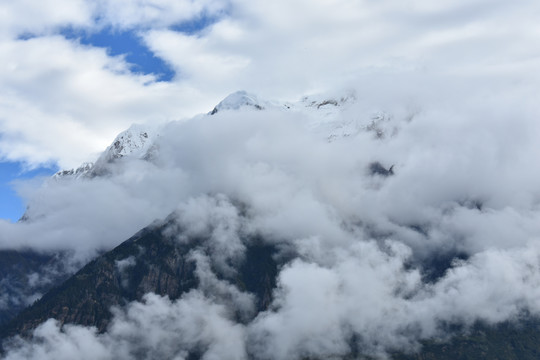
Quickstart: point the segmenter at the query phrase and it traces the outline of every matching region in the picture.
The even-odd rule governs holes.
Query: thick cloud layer
[[[189,255],[196,264],[200,288],[173,302],[153,295],[116,311],[112,325],[105,334],[73,325],[60,330],[52,320],[38,328],[35,341],[19,341],[12,345],[7,358],[57,357],[91,346],[104,358],[130,357],[138,353],[150,358],[184,358],[189,351],[200,351],[205,358],[232,358],[292,359],[306,357],[344,355],[357,345],[366,355],[383,356],[390,350],[416,350],[421,339],[444,335],[444,324],[471,324],[478,319],[492,324],[519,318],[523,313],[540,314],[538,306],[540,274],[539,172],[533,165],[538,157],[538,107],[527,84],[512,87],[507,78],[492,81],[489,88],[456,78],[414,74],[418,84],[412,85],[410,76],[369,77],[338,107],[342,94],[272,109],[225,111],[163,126],[148,161],[124,157],[109,165],[105,175],[86,179],[66,178],[47,182],[43,187],[25,189],[30,200],[29,221],[16,224],[0,223],[2,248],[27,246],[44,250],[71,249],[79,260],[91,258],[99,250],[112,248],[144,225],[175,211],[178,221],[166,231],[180,242],[205,235],[208,240]],[[234,265],[243,257],[247,238],[254,234],[297,255],[281,269],[271,309],[254,316],[253,297],[224,280],[234,273]],[[436,274],[429,273],[432,258],[460,256]],[[372,172],[375,163],[385,171]]]

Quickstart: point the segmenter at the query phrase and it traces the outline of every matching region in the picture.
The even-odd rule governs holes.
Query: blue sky
[[[2,161],[4,162],[0,162],[0,199],[2,199],[0,206],[0,219],[6,219],[15,222],[21,217],[25,210],[25,203],[18,195],[16,191],[16,183],[21,181],[50,176],[59,170],[54,166],[45,167],[45,166],[40,167],[30,170],[25,168],[25,164],[18,162]]]
[[[170,81],[175,75],[174,71],[168,64],[158,57],[155,56],[142,42],[139,36],[134,31],[119,31],[108,28],[96,33],[87,33],[83,31],[76,31],[72,29],[65,29],[60,33],[68,39],[75,39],[79,40],[81,44],[108,49],[107,53],[112,56],[123,55],[126,61],[130,66],[130,70],[134,73],[151,74],[155,75],[159,81]]]

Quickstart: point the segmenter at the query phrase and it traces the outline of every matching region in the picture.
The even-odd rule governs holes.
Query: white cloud
[[[95,32],[105,25],[138,31],[140,27],[165,26],[199,17],[203,14],[211,16],[222,11],[219,3],[151,1],[122,3],[105,1],[95,4],[91,2],[68,2],[51,0],[37,5],[24,2],[1,5],[5,20],[0,28],[0,59],[5,65],[0,73],[1,86],[0,121],[0,157],[15,161],[23,160],[32,166],[55,161],[62,167],[75,167],[84,161],[92,161],[117,134],[133,123],[147,123],[182,118],[211,108],[216,98],[207,99],[193,83],[156,83],[154,77],[132,74],[124,58],[109,56],[105,49],[79,45],[78,40],[67,40],[57,33],[62,28],[69,27]],[[18,39],[29,34],[34,37],[27,40]],[[114,11],[119,4],[122,11]]]
[[[0,242],[3,247],[37,246],[43,248],[75,248],[84,252],[116,244],[156,218],[163,218],[183,203],[193,216],[203,217],[202,226],[216,226],[234,230],[239,226],[236,211],[224,202],[189,200],[207,194],[225,194],[254,208],[249,226],[273,237],[305,239],[316,237],[332,238],[337,243],[350,241],[344,224],[359,222],[372,227],[377,233],[394,234],[416,250],[429,252],[439,247],[462,247],[473,253],[495,245],[504,248],[526,243],[538,231],[534,219],[539,193],[536,186],[540,173],[533,165],[538,154],[536,139],[540,130],[536,124],[534,97],[520,91],[502,92],[503,86],[495,83],[490,89],[472,86],[466,81],[443,77],[417,77],[423,81],[416,86],[409,85],[410,76],[394,76],[369,86],[360,86],[356,92],[357,102],[345,108],[336,126],[354,129],[358,134],[348,139],[327,143],[323,127],[309,131],[310,123],[316,119],[308,115],[278,111],[226,113],[168,124],[157,141],[158,153],[154,164],[141,161],[121,161],[108,177],[82,181],[52,181],[43,187],[21,186],[20,191],[28,200],[33,223],[4,225]],[[378,141],[361,129],[371,123],[374,108],[387,112],[386,127],[397,134]],[[383,181],[366,175],[368,163],[379,160],[388,167],[393,164],[398,175]],[[482,203],[485,210],[464,209],[460,204],[470,205],[474,201]],[[429,233],[429,242],[415,230],[414,226],[424,227]],[[220,220],[215,224],[205,223],[207,216]],[[39,239],[29,235],[34,232],[39,233]],[[521,240],[510,239],[512,233]],[[227,242],[235,243],[233,235]]]
[[[382,247],[371,241],[360,241],[347,248],[335,249],[324,256],[334,258],[323,265],[315,258],[308,261],[296,259],[282,269],[279,276],[279,285],[271,308],[246,324],[235,323],[234,312],[247,310],[252,303],[249,295],[214,277],[201,253],[197,254],[198,274],[202,283],[201,290],[191,291],[175,302],[151,293],[146,295],[141,302],[132,302],[123,309],[113,309],[114,317],[106,332],[97,335],[95,329],[74,325],[66,325],[61,329],[53,319],[38,327],[32,340],[15,339],[7,344],[7,359],[86,358],[88,349],[93,347],[92,358],[131,358],[136,354],[149,358],[186,358],[189,352],[199,351],[204,359],[225,358],[245,358],[247,353],[258,359],[299,359],[307,356],[322,357],[337,357],[347,355],[353,346],[365,355],[384,358],[388,351],[414,351],[420,348],[419,341],[433,336],[445,337],[445,324],[472,324],[478,320],[494,323],[516,318],[526,311],[537,314],[540,309],[537,303],[540,274],[538,263],[540,253],[537,243],[507,251],[489,250],[474,256],[469,261],[458,263],[434,284],[424,284],[418,270],[406,268],[412,251],[398,242],[386,242]]]
[[[359,243],[337,255],[333,264],[328,267],[296,260],[280,273],[280,284],[273,310],[260,314],[248,328],[249,334],[247,346],[262,359],[296,359],[308,356],[323,357],[348,355],[352,346],[362,349],[362,353],[382,357],[390,350],[413,351],[419,349],[419,340],[435,336],[440,337],[447,335],[442,324],[464,324],[471,325],[479,319],[491,324],[517,318],[525,309],[537,314],[538,283],[540,279],[538,269],[539,254],[537,244],[510,251],[490,250],[476,256],[467,263],[463,262],[448,272],[444,278],[432,285],[423,285],[419,273],[413,270],[405,270],[405,262],[410,254],[398,244],[392,244],[390,253],[383,252],[372,243]],[[353,344],[353,337],[358,344]]]
[[[100,0],[96,2],[96,12],[100,17],[98,23],[120,28],[142,28],[166,27],[172,25],[177,25],[185,21],[199,20],[202,16],[213,17],[221,15],[227,8],[227,1],[219,0],[200,0],[196,1],[182,0],[178,1],[162,0],[140,0],[134,1],[124,0],[120,1],[106,0]]]
[[[34,343],[17,338],[9,347],[10,351],[5,358],[10,360],[23,359],[130,359],[136,357],[151,359],[161,359],[165,358],[182,360],[187,358],[189,352],[201,351],[204,359],[246,359],[243,342],[244,330],[242,326],[232,322],[226,308],[211,303],[198,292],[194,291],[187,294],[180,300],[173,302],[167,298],[152,294],[146,295],[142,302],[133,302],[124,310],[115,310],[116,317],[105,334],[97,334],[96,329],[72,325],[68,325],[61,329],[58,323],[52,319],[39,326],[34,335],[38,341]]]
[[[134,75],[130,74],[122,58],[111,58],[106,55],[105,50],[82,46],[76,42],[67,40],[59,36],[36,38],[24,41],[14,41],[0,45],[3,49],[0,56],[7,66],[0,71],[2,99],[0,103],[0,125],[2,129],[2,139],[0,143],[0,156],[13,160],[23,159],[34,165],[57,160],[61,167],[74,168],[84,161],[92,161],[111,142],[115,135],[135,122],[144,123],[170,121],[197,111],[198,107],[177,102],[177,99],[195,99],[199,97],[195,91],[167,83],[154,83],[152,76]]]
[[[188,37],[167,32],[152,33],[146,39],[152,49],[169,61],[181,67],[187,62],[185,54],[189,53],[196,58],[212,59],[216,54],[222,59],[238,59],[239,70],[233,78],[237,88],[248,88],[270,97],[285,97],[319,89],[333,87],[366,72],[379,68],[395,71],[412,68],[422,68],[431,71],[459,74],[483,73],[497,67],[520,63],[536,56],[530,45],[533,41],[529,34],[538,28],[529,12],[538,6],[531,2],[509,10],[507,4],[478,1],[472,4],[448,3],[434,5],[427,1],[418,1],[411,7],[394,1],[372,2],[341,1],[337,2],[324,1],[308,2],[302,0],[270,3],[237,0],[233,2],[231,16],[222,20],[200,35]],[[201,86],[205,85],[206,78],[202,78]],[[520,24],[519,28],[514,27],[515,22]]]
[[[2,42],[7,41],[17,36],[29,34],[46,34],[51,32],[61,26],[90,26],[92,23],[92,7],[86,0],[48,0],[37,2],[30,0],[25,0],[14,2],[2,2],[0,5],[0,38]]]

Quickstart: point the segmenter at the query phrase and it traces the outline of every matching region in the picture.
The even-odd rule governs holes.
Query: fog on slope
[[[7,358],[58,357],[59,353],[83,357],[87,345],[99,350],[101,358],[128,357],[147,352],[150,358],[171,357],[182,359],[194,348],[204,348],[204,359],[253,357],[284,359],[347,354],[354,337],[365,353],[381,357],[389,350],[415,350],[420,339],[442,335],[442,323],[472,323],[478,319],[491,323],[517,318],[524,310],[539,315],[540,249],[539,171],[533,165],[540,154],[536,142],[540,129],[536,118],[539,108],[525,86],[511,88],[508,81],[492,82],[488,88],[456,79],[415,76],[415,86],[409,77],[390,78],[366,78],[347,101],[340,102],[340,96],[258,110],[250,108],[216,113],[166,125],[156,137],[151,159],[124,157],[109,165],[106,175],[86,179],[50,181],[40,188],[23,189],[29,198],[32,221],[15,224],[0,223],[1,247],[8,248],[32,247],[44,251],[70,249],[77,259],[90,259],[97,251],[112,248],[147,223],[176,211],[186,233],[212,232],[213,252],[208,260],[220,265],[243,254],[239,233],[262,234],[265,240],[291,248],[298,255],[281,269],[273,306],[246,323],[235,323],[233,306],[196,289],[175,302],[152,295],[115,312],[115,319],[105,334],[73,325],[60,330],[55,322],[47,322],[36,331],[37,342],[20,341],[13,344]],[[444,273],[430,276],[423,267],[434,258],[459,255],[463,258]],[[374,162],[390,172],[382,174],[371,171]],[[214,270],[200,265],[199,277]]]

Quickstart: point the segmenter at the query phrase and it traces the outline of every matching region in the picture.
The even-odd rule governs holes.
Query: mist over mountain
[[[94,163],[60,172],[39,186],[30,183],[22,190],[29,200],[25,219],[15,224],[0,221],[0,249],[24,255],[27,250],[44,257],[20,271],[17,280],[22,290],[2,293],[0,307],[21,313],[1,328],[5,359],[101,358],[106,359],[253,359],[444,358],[440,353],[466,357],[497,353],[500,359],[518,358],[521,353],[534,358],[540,310],[540,187],[540,171],[533,165],[538,157],[538,105],[522,86],[507,97],[507,82],[494,83],[490,89],[453,78],[429,76],[412,82],[408,77],[386,78],[334,94],[311,95],[292,102],[268,101],[244,91],[230,95],[206,114],[153,127],[134,126],[119,135]],[[46,284],[44,264],[60,252],[63,265],[52,289],[40,290]],[[6,290],[14,270],[9,270],[0,281]],[[521,345],[501,345],[501,333]],[[493,345],[498,342],[504,351],[495,351]]]

